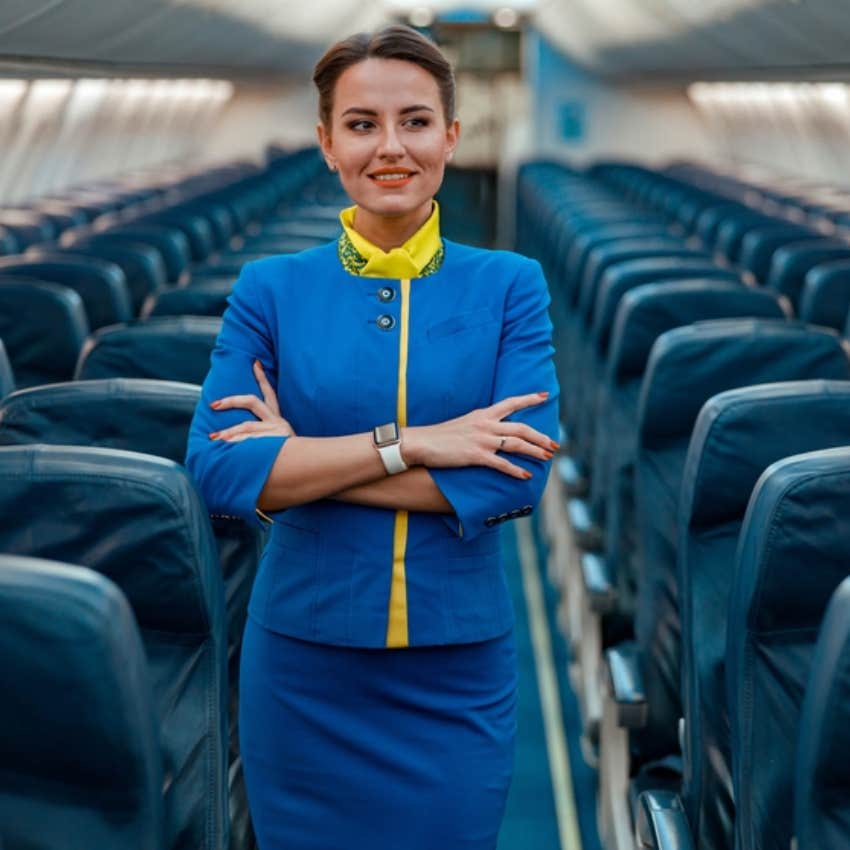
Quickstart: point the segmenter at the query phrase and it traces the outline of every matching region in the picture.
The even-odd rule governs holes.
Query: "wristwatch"
[[[396,474],[407,470],[408,466],[402,456],[400,446],[401,441],[398,425],[396,421],[373,428],[373,442],[389,475]]]

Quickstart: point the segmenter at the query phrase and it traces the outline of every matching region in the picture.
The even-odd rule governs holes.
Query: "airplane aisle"
[[[531,518],[510,523],[503,534],[503,556],[508,584],[512,594],[516,616],[516,638],[519,673],[518,724],[514,775],[497,850],[600,850],[595,822],[596,777],[581,758],[578,741],[580,726],[575,698],[567,682],[567,650],[564,640],[554,626],[557,595],[545,576],[546,549],[536,521]]]

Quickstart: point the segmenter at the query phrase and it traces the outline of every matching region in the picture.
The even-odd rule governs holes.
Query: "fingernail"
[[[255,359],[253,363],[254,366],[258,366],[261,365],[259,359]]]
[[[544,398],[548,397],[549,393],[548,391],[541,391],[543,392],[538,392],[538,395]]]
[[[550,441],[550,446],[553,451],[558,451],[561,447],[559,443],[555,441]]]
[[[552,452],[551,452],[544,450],[543,455],[544,453],[544,457],[546,460],[550,460],[553,456]]]
[[[523,477],[527,480],[532,478],[533,476],[531,472],[526,470],[527,471],[524,471]]]
[[[214,409],[218,409],[221,405],[221,401],[217,400],[210,403],[210,407]]]
[[[209,435],[210,439],[214,439],[213,440],[218,438],[220,434],[221,433],[217,431],[215,432],[211,432]]]

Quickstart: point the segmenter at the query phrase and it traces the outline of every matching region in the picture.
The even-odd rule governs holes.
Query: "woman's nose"
[[[381,135],[378,152],[379,156],[400,156],[404,154],[405,150],[400,138],[395,128],[389,127],[384,130]]]

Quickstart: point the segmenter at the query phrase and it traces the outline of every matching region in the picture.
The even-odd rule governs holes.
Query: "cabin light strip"
[[[687,88],[688,97],[697,107],[706,108],[748,109],[761,106],[785,108],[809,107],[814,106],[836,110],[850,115],[850,84],[841,82],[695,82]]]

